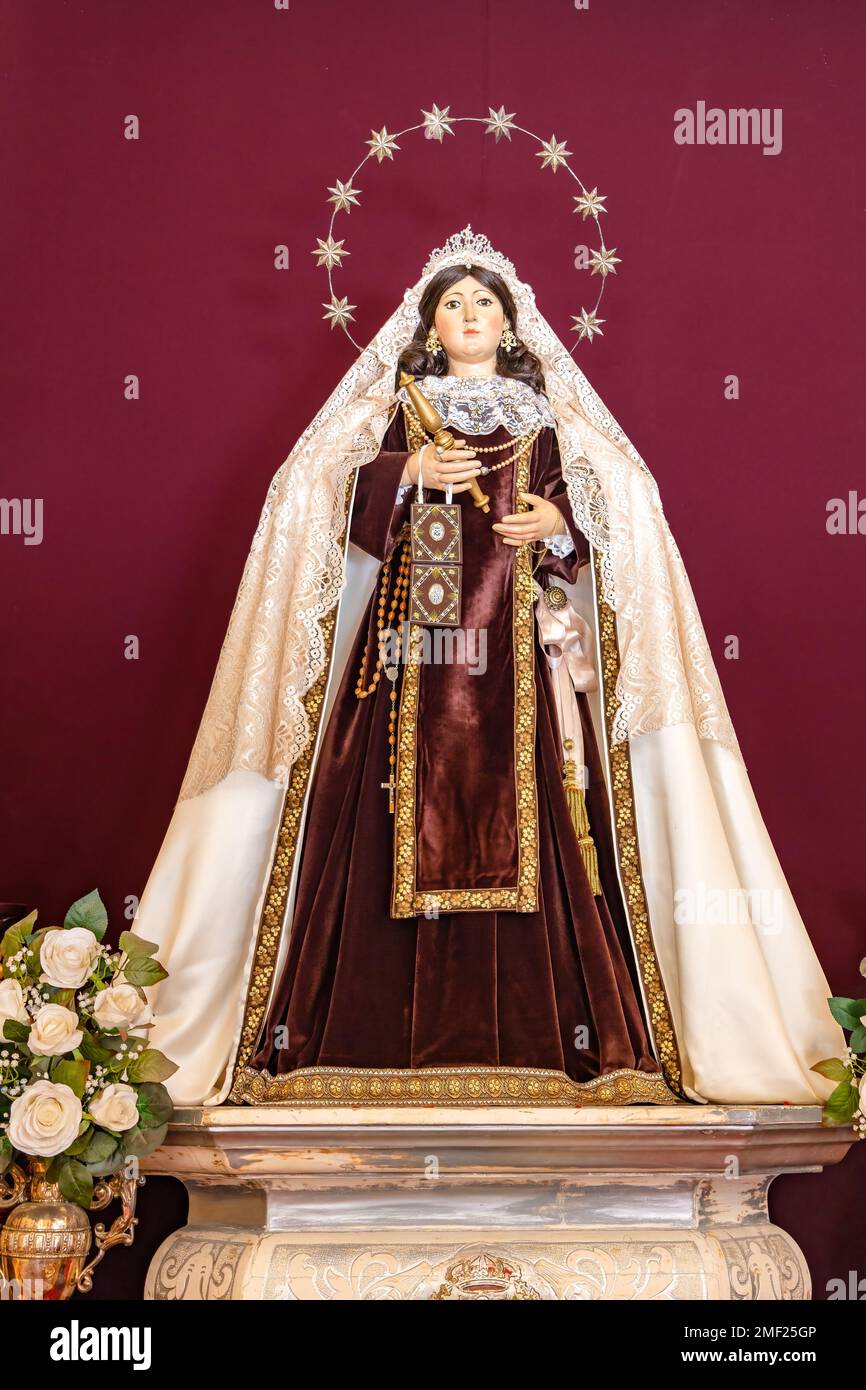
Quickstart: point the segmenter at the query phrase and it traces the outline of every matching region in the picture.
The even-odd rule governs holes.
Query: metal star
[[[449,118],[450,105],[442,110],[433,102],[433,111],[429,112],[422,109],[422,115],[424,116],[425,138],[435,139],[442,143],[443,134],[448,133],[454,135],[454,131],[450,128],[455,118]]]
[[[348,304],[346,296],[339,300],[332,294],[330,304],[322,303],[327,312],[322,318],[330,321],[331,328],[338,325],[342,327],[346,327],[347,322],[354,319],[354,315],[350,311],[358,306]]]
[[[513,118],[516,113],[506,113],[503,105],[495,112],[491,106],[489,109],[489,121],[485,128],[485,133],[493,133],[497,144],[503,135],[510,140],[513,127]]]
[[[362,190],[353,188],[351,177],[345,184],[338,179],[334,187],[327,190],[333,195],[327,201],[334,203],[337,211],[345,210],[349,214],[352,204],[359,205],[357,194]]]
[[[542,150],[535,153],[542,161],[542,169],[549,166],[555,173],[560,164],[564,164],[567,158],[572,152],[566,148],[565,142],[558,142],[553,134],[548,142],[542,142]]]
[[[387,133],[387,129],[384,125],[381,132],[371,131],[373,138],[366,142],[370,147],[372,152],[380,164],[385,157],[393,160],[393,149],[401,149],[396,143],[396,137]]]
[[[594,251],[590,259],[593,274],[600,273],[603,279],[610,273],[616,273],[615,266],[621,262],[621,258],[615,257],[616,248],[603,248],[602,250]]]
[[[310,253],[318,257],[317,266],[326,265],[329,269],[336,265],[338,268],[341,264],[341,258],[351,253],[342,249],[344,245],[344,240],[336,241],[329,235],[326,241],[317,238],[318,247]]]
[[[590,192],[584,191],[583,195],[574,197],[576,205],[574,212],[581,212],[583,221],[590,216],[596,217],[600,213],[605,213],[609,211],[603,206],[607,195],[599,195],[596,187]]]
[[[599,325],[607,320],[596,318],[595,313],[582,308],[580,316],[572,316],[574,320],[573,331],[578,332],[578,342],[586,338],[591,342],[594,335],[603,336],[603,332]]]

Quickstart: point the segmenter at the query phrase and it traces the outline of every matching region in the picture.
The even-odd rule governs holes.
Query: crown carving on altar
[[[480,264],[504,277],[516,277],[516,270],[511,260],[495,250],[485,234],[472,232],[471,224],[467,224],[465,228],[449,237],[443,247],[434,249],[424,267],[422,278],[427,278],[445,267],[462,264],[468,268],[474,264]]]

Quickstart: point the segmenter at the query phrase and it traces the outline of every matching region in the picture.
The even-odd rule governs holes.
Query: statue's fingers
[[[467,466],[475,462],[473,458],[464,458],[466,459],[443,460],[439,466],[438,471],[444,472],[467,471]],[[476,466],[480,469],[480,463]]]

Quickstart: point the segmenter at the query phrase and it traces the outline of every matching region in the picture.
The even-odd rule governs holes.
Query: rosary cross
[[[389,790],[389,811],[392,815],[395,810],[395,803],[394,794],[396,786],[392,768],[389,775],[389,780],[380,784],[381,788]]]
[[[396,715],[396,688],[395,684],[399,671],[398,667],[392,664],[384,667],[386,677],[390,683],[390,697],[391,703],[389,721],[389,747],[395,746],[393,737]],[[394,777],[393,760],[389,769],[389,780],[380,784],[381,788],[389,790],[389,814],[395,814],[395,800],[394,795],[396,784]]]

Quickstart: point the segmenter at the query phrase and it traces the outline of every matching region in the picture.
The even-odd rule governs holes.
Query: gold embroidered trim
[[[623,1068],[580,1083],[559,1071],[531,1068],[455,1066],[412,1069],[366,1069],[347,1067],[307,1067],[275,1076],[246,1068],[238,1081],[237,1098],[254,1105],[280,1104],[296,1106],[335,1105],[339,1103],[402,1106],[431,1104],[465,1106],[541,1105],[552,1106],[646,1104],[678,1104],[678,1097],[671,1092],[661,1074]]]
[[[406,659],[400,697],[398,722],[391,915],[398,918],[443,911],[480,911],[503,910],[530,912],[538,911],[538,821],[535,764],[536,699],[534,673],[534,601],[530,556],[527,546],[516,550],[513,574],[513,643],[515,686],[514,728],[513,732],[518,845],[517,885],[492,889],[443,889],[423,891],[416,890],[416,826],[415,817],[417,725],[421,662]],[[426,436],[415,412],[403,404],[409,450],[419,449]],[[525,491],[529,484],[530,454],[519,457],[515,470],[516,492]],[[414,623],[408,626],[410,653],[420,640],[424,627]],[[518,510],[527,510],[528,504],[516,502]]]
[[[630,751],[627,743],[612,744],[612,730],[618,704],[616,685],[620,667],[620,656],[614,612],[602,597],[601,551],[593,547],[599,625],[605,720],[612,779],[611,795],[614,808],[614,837],[638,961],[650,1012],[650,1021],[661,1067],[668,1084],[683,1098],[681,1062],[669,1003],[662,979],[653,939],[641,867],[635,809]]]

